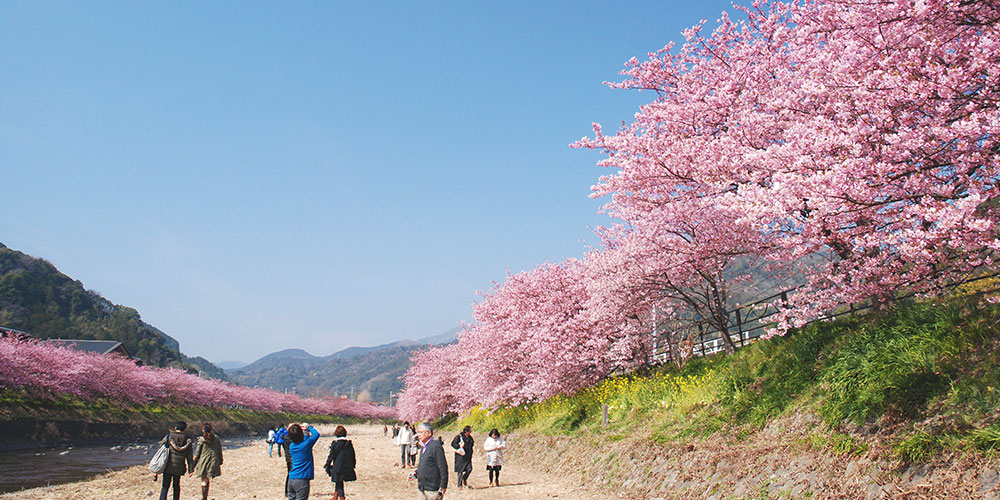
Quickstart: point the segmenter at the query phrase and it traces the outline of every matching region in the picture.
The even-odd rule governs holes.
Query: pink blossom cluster
[[[132,404],[152,403],[220,407],[240,406],[253,410],[298,412],[302,413],[339,415],[363,418],[395,418],[395,412],[393,408],[379,407],[346,399],[325,399],[303,398],[293,394],[285,394],[267,389],[244,387],[216,380],[202,378],[175,368],[164,369],[138,366],[130,359],[117,355],[102,355],[58,347],[31,339],[23,340],[12,337],[0,338],[0,388],[23,389],[40,398],[64,395],[76,396],[85,399],[102,398]]]
[[[595,135],[572,145],[605,153],[600,165],[614,169],[594,186],[592,196],[609,198],[604,209],[616,222],[600,232],[604,244],[583,257],[512,275],[486,293],[456,344],[415,354],[399,404],[400,415],[412,418],[434,416],[442,412],[536,400],[588,385],[617,368],[644,362],[653,338],[647,334],[658,319],[692,316],[723,323],[736,286],[753,291],[745,271],[748,262],[777,275],[794,271],[806,281],[783,305],[774,333],[782,333],[846,304],[870,301],[882,307],[901,291],[932,294],[976,271],[996,270],[1000,216],[1000,3],[933,0],[758,2],[742,9],[747,19],[737,22],[724,13],[715,31],[703,34],[704,21],[684,33],[686,41],[678,51],[671,43],[645,60],[631,59],[622,73],[627,79],[611,87],[655,92],[654,98],[612,136],[594,124]]]

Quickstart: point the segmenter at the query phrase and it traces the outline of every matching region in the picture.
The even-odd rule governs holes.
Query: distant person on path
[[[468,483],[468,478],[472,471],[472,459],[474,447],[474,440],[471,435],[472,426],[465,426],[462,431],[452,440],[451,445],[455,452],[455,463],[454,467],[457,477],[457,487],[461,488],[463,485],[470,489],[472,488]]]
[[[268,428],[266,443],[269,445],[267,453],[269,458],[272,457],[272,452],[274,445],[276,441],[276,432],[274,427]],[[279,448],[279,457],[280,455],[280,446]]]
[[[212,424],[204,423],[202,435],[198,438],[195,455],[193,460],[195,464],[193,473],[201,478],[201,484],[202,500],[208,500],[208,495],[211,479],[221,475],[221,466],[223,462],[223,455],[221,441],[213,432]]]
[[[192,442],[183,432],[186,428],[186,422],[180,420],[164,439],[160,441],[160,445],[169,445],[169,456],[166,467],[163,473],[163,480],[159,500],[166,500],[168,490],[172,485],[173,491],[172,500],[180,500],[180,478],[189,470],[193,470],[194,465],[192,457]]]
[[[485,459],[491,487],[500,486],[499,479],[501,470],[503,463],[503,451],[506,447],[505,441],[500,435],[497,429],[493,428],[490,432],[484,443]]]
[[[413,434],[409,422],[405,422],[403,428],[399,430],[399,431],[395,441],[398,446],[399,444],[401,451],[401,467],[406,469],[407,465],[409,448],[413,440]]]
[[[282,448],[285,448],[286,454],[287,456],[287,450],[286,446],[287,444],[285,439],[287,436],[287,428],[283,426],[279,426],[275,434],[275,443],[278,444],[278,457],[282,457]]]
[[[412,434],[411,432],[412,437],[410,443],[408,454],[408,462],[410,467],[415,467],[417,455],[419,451],[417,434],[414,427],[411,427]]]
[[[331,444],[330,449],[324,468],[335,484],[335,493],[332,500],[346,500],[344,485],[345,481],[355,481],[357,478],[355,469],[356,465],[356,456],[352,442],[346,438],[347,434],[346,428],[339,425],[334,432],[335,438]]]
[[[383,427],[383,435],[386,436],[388,435],[388,426],[384,424]]]
[[[399,431],[399,427],[395,424],[393,424],[392,429],[392,436],[394,440],[395,441],[398,436]]]
[[[417,478],[418,493],[418,500],[442,500],[446,491],[448,480],[448,468],[442,442],[438,439],[433,439],[433,427],[427,423],[420,423],[416,429],[416,434],[421,444],[420,458],[417,470],[410,474],[410,478]]]
[[[289,472],[286,490],[288,500],[307,500],[310,492],[310,482],[314,477],[313,447],[320,437],[319,433],[312,425],[304,424],[290,424],[287,437],[291,442],[287,453],[291,458],[292,467]],[[305,433],[310,434],[305,437]]]

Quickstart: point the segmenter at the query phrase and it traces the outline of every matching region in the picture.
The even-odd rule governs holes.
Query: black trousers
[[[173,490],[173,494],[172,496],[173,500],[179,500],[180,496],[179,486],[180,484],[181,475],[176,475],[168,473],[162,473],[162,485],[159,500],[166,500],[168,490],[172,484]]]
[[[472,471],[471,463],[466,465],[466,466],[463,470],[456,473],[457,478],[457,487],[462,487],[463,485],[467,485],[467,480]]]
[[[494,481],[499,482],[500,472],[502,466],[499,465],[495,466],[487,466],[490,483],[494,483]]]

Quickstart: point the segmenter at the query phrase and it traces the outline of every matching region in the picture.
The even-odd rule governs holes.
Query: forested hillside
[[[161,367],[172,366],[187,369],[197,369],[214,378],[225,378],[224,372],[202,358],[189,358],[180,353],[178,342],[154,327],[145,323],[136,309],[115,304],[96,293],[86,289],[82,283],[62,273],[49,262],[11,249],[0,243],[0,325],[28,332],[34,337],[42,339],[54,338],[112,340],[122,342],[131,354],[149,365]]]

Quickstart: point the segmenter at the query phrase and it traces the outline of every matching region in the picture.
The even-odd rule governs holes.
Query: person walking
[[[338,425],[334,432],[335,438],[331,444],[330,449],[324,468],[336,486],[333,500],[346,500],[344,485],[345,481],[353,481],[357,479],[355,468],[356,464],[356,454],[352,443],[347,437],[347,432],[345,427]]]
[[[474,447],[474,440],[471,435],[472,427],[467,425],[463,429],[451,442],[451,446],[455,452],[455,463],[454,467],[457,477],[457,487],[461,488],[463,485],[470,489],[472,488],[468,483],[468,478],[472,471],[472,459]]]
[[[221,441],[213,432],[213,429],[210,423],[204,423],[202,435],[198,439],[193,460],[195,464],[193,473],[201,478],[201,482],[202,500],[208,500],[208,495],[211,479],[221,475],[221,466],[223,462],[223,457]]]
[[[162,474],[163,478],[159,500],[166,500],[168,489],[173,488],[172,500],[180,500],[180,479],[188,470],[192,470],[194,466],[192,455],[192,442],[184,432],[187,423],[179,420],[164,439],[160,441],[160,445],[169,445],[169,456],[166,467]]]
[[[448,468],[442,442],[438,439],[433,439],[433,427],[428,423],[420,423],[416,429],[416,434],[421,446],[419,464],[416,470],[409,477],[417,479],[418,495],[418,500],[442,500],[446,491],[448,482]]]
[[[287,456],[286,438],[287,436],[287,428],[283,426],[279,426],[275,434],[275,443],[278,444],[278,458],[282,457],[282,449],[284,448]]]
[[[418,440],[415,430],[412,426],[411,428],[412,432],[412,437],[410,443],[408,454],[408,462],[410,467],[416,467],[416,462],[417,456],[419,451]]]
[[[396,443],[400,446],[401,454],[401,467],[406,469],[407,465],[409,448],[414,439],[414,435],[410,427],[409,422],[405,422],[403,427],[399,432],[397,436]]]
[[[290,440],[288,436],[288,429],[291,424],[287,426],[280,427],[276,433],[276,441],[279,442],[279,447],[278,456],[282,457],[282,449],[284,449],[284,458],[285,458],[287,474],[283,489],[284,492],[287,492],[289,475],[292,468],[292,458],[289,451]]]
[[[496,487],[500,486],[499,479],[501,470],[503,463],[503,451],[506,447],[505,441],[500,435],[497,429],[493,428],[484,442],[486,466],[490,482],[490,487]]]
[[[307,500],[310,492],[310,482],[314,477],[313,447],[320,437],[319,433],[312,425],[304,424],[291,424],[288,428],[287,438],[291,441],[288,446],[287,454],[291,457],[292,466],[289,472],[286,490],[288,500]],[[306,432],[310,435],[305,436]]]
[[[269,458],[272,457],[272,452],[274,445],[276,441],[276,431],[274,426],[268,429],[267,435],[266,442],[269,445],[267,453]],[[279,452],[280,454],[280,447]]]

